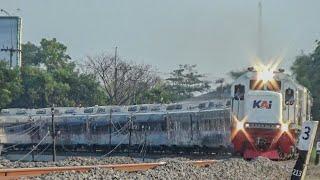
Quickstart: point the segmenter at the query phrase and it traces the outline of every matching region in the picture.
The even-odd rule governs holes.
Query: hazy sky
[[[103,52],[113,53],[114,46],[118,46],[120,55],[125,58],[154,65],[159,71],[166,72],[176,68],[178,64],[189,63],[198,65],[200,71],[212,78],[223,76],[230,70],[249,66],[257,51],[258,0],[209,0],[205,1],[193,0],[176,1],[170,0],[83,0],[0,0],[0,8],[19,15],[23,18],[23,41],[39,42],[41,38],[56,38],[68,46],[68,51],[74,60],[82,59],[87,55],[92,55]],[[320,5],[320,0],[262,0],[263,8],[263,53],[265,57],[284,56],[283,67],[288,68],[296,55],[300,54],[302,49],[308,53],[314,48],[314,41],[320,37],[319,9]],[[20,8],[21,12],[16,12],[15,8]]]

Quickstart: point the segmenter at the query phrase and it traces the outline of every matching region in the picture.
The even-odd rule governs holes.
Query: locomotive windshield
[[[250,90],[262,90],[275,91],[277,92],[281,90],[281,81],[273,80],[265,82],[262,81],[264,80],[250,80]]]

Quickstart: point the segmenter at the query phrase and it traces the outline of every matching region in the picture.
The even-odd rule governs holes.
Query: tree
[[[166,83],[162,81],[159,81],[154,87],[150,89],[145,92],[140,94],[140,95],[137,99],[137,104],[145,104],[162,103],[168,103],[172,102],[174,98],[173,99],[174,95],[170,92]]]
[[[204,92],[210,89],[209,81],[204,80],[205,76],[206,75],[200,74],[196,71],[196,65],[190,65],[186,64],[184,65],[179,65],[179,68],[174,70],[170,73],[170,77],[166,79],[168,83],[168,87],[169,91],[173,94],[174,99],[172,100],[177,101],[189,98],[194,96],[194,93],[199,92]]]
[[[19,69],[17,68],[12,69],[8,68],[8,66],[6,62],[2,61],[0,61],[0,109],[7,107],[13,100],[16,96],[19,96],[22,92],[21,81],[19,73]]]
[[[320,90],[319,92],[320,86],[320,70],[319,72],[320,66],[320,41],[316,41],[316,47],[313,52],[307,55],[305,54],[300,55],[296,57],[296,59],[291,68],[293,74],[298,82],[309,89],[313,97],[314,103],[313,101],[312,113],[313,117],[315,120],[319,120],[320,116]]]
[[[100,85],[100,84],[96,79],[96,77],[92,74],[78,74],[78,75],[74,77],[72,81],[70,81],[70,85],[71,89],[70,88],[69,95],[70,99],[72,99],[76,105],[81,106],[105,105],[107,101],[107,98],[103,89]]]
[[[67,51],[67,47],[63,44],[57,41],[56,38],[52,38],[54,39],[42,39],[40,42],[40,46],[38,46],[30,42],[26,42],[28,43],[22,45],[22,59],[24,66],[31,66],[29,65],[37,66],[41,64],[45,65],[48,71],[52,71],[61,68],[67,68],[67,66],[71,64],[70,63],[71,57],[66,53]]]
[[[53,40],[42,39],[39,47],[29,42],[23,45],[23,57],[24,65],[21,69],[21,77],[23,90],[20,96],[16,95],[9,106],[13,107],[38,108],[51,106],[53,103],[57,106],[75,106],[79,105],[86,106],[92,106],[97,104],[101,105],[105,103],[106,97],[99,83],[93,74],[89,74],[79,73],[76,69],[76,65],[71,60],[66,51],[67,47],[54,38]]]
[[[108,98],[108,104],[118,105],[133,104],[137,104],[137,98],[146,91],[147,91],[156,85],[159,80],[159,78],[152,69],[150,65],[139,64],[135,64],[115,57],[103,54],[93,57],[88,56],[86,60],[85,65],[94,74],[96,74],[104,89]]]
[[[41,60],[40,62],[45,64],[49,72],[60,68],[64,68],[69,65],[69,61],[71,58],[67,53],[66,55],[67,48],[66,46],[59,42],[57,42],[56,38],[51,39],[53,40],[42,39],[40,43],[40,48],[39,57]]]
[[[34,44],[30,42],[25,43],[27,44],[22,44],[22,60],[23,64],[21,65],[26,66],[32,65],[34,66],[39,65],[40,62],[41,64],[41,60],[39,56],[40,50],[40,48]]]
[[[67,93],[70,89],[68,85],[61,82],[55,81],[53,77],[48,73],[44,70],[36,67],[24,67],[21,73],[22,81],[22,85],[24,90],[22,94],[15,99],[11,106],[16,107],[38,108],[51,106],[53,104],[60,106],[64,106],[72,104],[68,98]]]

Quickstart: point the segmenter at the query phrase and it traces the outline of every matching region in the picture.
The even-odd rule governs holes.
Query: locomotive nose
[[[255,90],[257,91],[252,91],[248,92],[246,99],[247,99],[245,106],[246,106],[245,110],[246,110],[245,114],[247,115],[247,121],[245,122],[252,123],[257,123],[274,124],[278,124],[282,122],[282,115],[281,111],[282,105],[282,100],[281,102],[282,97],[281,93],[270,91],[265,91]]]
[[[257,137],[255,140],[255,145],[258,149],[263,151],[264,150],[265,150],[270,146],[271,142],[267,140],[269,139],[262,137]]]

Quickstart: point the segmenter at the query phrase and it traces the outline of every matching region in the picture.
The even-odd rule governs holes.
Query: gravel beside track
[[[99,158],[81,157],[71,157],[64,160],[53,162],[24,162],[10,161],[6,159],[0,159],[0,168],[18,168],[39,167],[50,167],[55,166],[59,167],[66,166],[73,166],[90,165],[117,164],[136,163],[137,161],[129,157],[115,156],[113,157],[109,157],[98,159]]]
[[[154,179],[164,180],[179,179],[185,179],[200,180],[205,179],[238,180],[242,179],[255,180],[265,179],[269,180],[290,179],[290,175],[295,162],[294,160],[286,161],[273,161],[260,157],[251,161],[246,161],[240,158],[232,158],[217,162],[207,167],[200,168],[184,162],[190,159],[184,158],[166,158],[155,160],[156,161],[163,161],[167,162],[166,164],[147,171],[129,173],[110,169],[95,168],[85,173],[83,173],[72,171],[60,173],[53,173],[36,177],[30,177],[31,179],[42,180],[48,180],[67,179],[76,180],[87,179],[94,180],[111,179],[115,180],[122,179],[147,179],[145,180]],[[13,167],[15,168],[20,167],[41,167],[56,166],[89,165],[105,164],[128,163],[136,163],[134,159],[127,157],[109,157],[101,159],[93,158],[75,157],[56,162],[11,162],[4,159],[0,159],[0,164],[2,168]],[[320,168],[315,166],[310,166],[308,173],[312,177],[320,177],[319,172]]]

